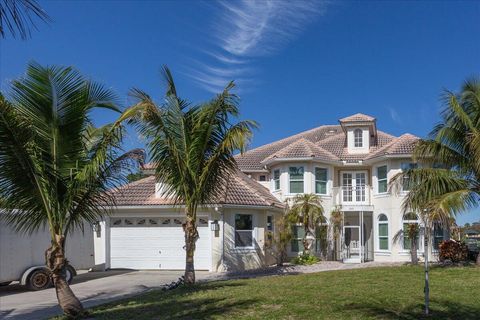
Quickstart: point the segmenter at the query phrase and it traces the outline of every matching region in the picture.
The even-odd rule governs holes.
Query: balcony
[[[363,185],[361,186],[346,186],[334,187],[332,191],[333,199],[333,204],[341,207],[342,211],[356,211],[361,210],[368,211],[372,210],[372,205],[371,200],[372,190],[371,186],[367,185]]]

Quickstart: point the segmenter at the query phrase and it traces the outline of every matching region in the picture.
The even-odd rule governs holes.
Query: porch
[[[342,231],[340,239],[340,244],[336,247],[341,249],[339,256],[341,261],[345,263],[361,263],[371,261],[373,261],[374,257],[373,216],[373,211],[342,211]]]

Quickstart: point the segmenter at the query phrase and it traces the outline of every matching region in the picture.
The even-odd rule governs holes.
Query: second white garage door
[[[110,268],[150,269],[181,270],[185,269],[185,251],[183,248],[185,244],[184,233],[181,225],[184,221],[184,218],[174,217],[164,217],[160,218],[144,217],[136,218],[111,218],[110,229]],[[211,270],[211,248],[210,235],[207,218],[199,218],[197,223],[199,235],[196,245],[195,260],[195,269],[200,270]]]

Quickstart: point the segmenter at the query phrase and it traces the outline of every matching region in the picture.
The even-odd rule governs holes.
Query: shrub
[[[303,253],[303,254],[297,257],[292,260],[292,263],[298,265],[311,265],[316,263],[320,260],[315,256],[307,253]]]
[[[449,260],[453,262],[457,262],[466,261],[468,258],[468,250],[467,246],[463,243],[452,240],[447,240],[442,242],[439,246],[440,251],[439,254],[439,260],[442,261]]]

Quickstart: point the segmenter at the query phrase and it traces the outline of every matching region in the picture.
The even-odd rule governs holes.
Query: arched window
[[[363,147],[363,133],[361,129],[355,129],[354,132],[354,146],[357,147]]]
[[[418,218],[416,214],[412,212],[409,212],[403,215],[403,248],[406,250],[410,250],[412,245],[411,238],[413,236],[415,236],[415,242],[417,250],[419,250],[420,227],[419,226]]]
[[[378,246],[379,250],[389,250],[389,236],[388,223],[388,219],[386,215],[381,213],[378,217]]]

